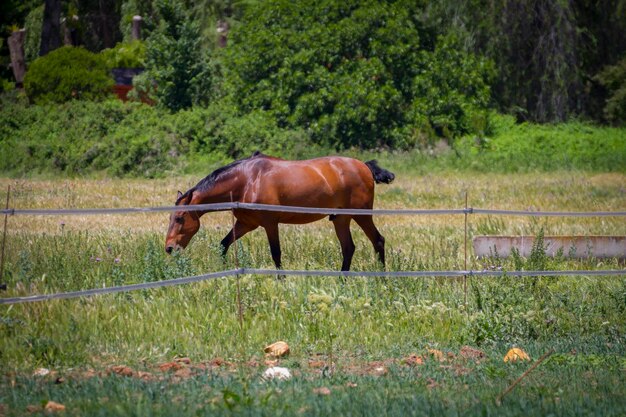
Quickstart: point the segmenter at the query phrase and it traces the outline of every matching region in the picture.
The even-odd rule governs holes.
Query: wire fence
[[[9,215],[98,215],[185,211],[205,211],[203,212],[238,210],[253,210],[283,212],[308,214],[343,215],[444,215],[475,214],[521,216],[575,217],[626,217],[626,211],[602,211],[580,212],[556,211],[502,210],[475,208],[469,207],[457,209],[348,209],[287,206],[234,202],[222,203],[174,206],[123,208],[60,209],[16,209],[12,208],[0,210],[0,214]]]
[[[334,277],[381,277],[391,279],[429,277],[450,278],[520,276],[528,277],[539,276],[599,276],[626,275],[626,270],[579,270],[557,271],[503,271],[491,270],[471,271],[391,271],[387,272],[367,271],[336,271],[314,270],[277,270],[246,268],[234,269],[180,278],[152,282],[148,282],[119,286],[50,294],[44,294],[22,297],[0,298],[0,305],[7,304],[14,304],[75,298],[159,288],[198,282],[243,275],[284,276],[296,276],[311,277],[315,276]]]
[[[75,298],[172,286],[243,275],[303,276],[308,277],[316,276],[339,277],[379,277],[392,278],[443,277],[451,278],[519,276],[626,276],[626,270],[588,270],[542,271],[465,270],[449,271],[359,271],[299,270],[275,270],[248,268],[238,268],[229,270],[154,282],[148,282],[119,286],[50,294],[44,294],[22,297],[0,298],[0,305],[9,305],[13,304]],[[35,215],[113,215],[139,213],[187,211],[213,212],[218,211],[253,210],[314,214],[335,215],[462,215],[484,214],[489,215],[575,217],[626,217],[626,211],[605,211],[583,212],[502,210],[474,208],[467,207],[459,209],[343,209],[285,206],[232,202],[226,203],[174,206],[128,208],[54,209],[19,209],[7,208],[0,211],[4,216]]]

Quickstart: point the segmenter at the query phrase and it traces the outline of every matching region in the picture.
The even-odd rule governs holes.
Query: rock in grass
[[[519,348],[511,348],[507,353],[504,358],[504,362],[515,362],[519,360],[520,361],[529,361],[530,359],[529,355],[523,350]]]
[[[327,387],[317,387],[319,388],[314,388],[313,391],[316,394],[322,396],[327,396],[331,394],[331,390]]]
[[[270,367],[263,373],[262,378],[265,380],[287,380],[291,378],[291,373],[287,368],[281,367]]]
[[[40,377],[45,376],[50,374],[50,370],[46,368],[38,368],[33,372],[33,376],[38,376]]]
[[[64,405],[57,403],[53,401],[48,401],[44,407],[44,411],[47,413],[53,413],[58,412],[65,411],[66,407]]]
[[[287,343],[283,341],[279,341],[269,345],[264,348],[264,352],[269,356],[276,358],[282,357],[287,355],[290,353],[290,349]]]

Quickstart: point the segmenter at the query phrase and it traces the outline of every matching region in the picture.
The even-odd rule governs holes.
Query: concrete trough
[[[563,256],[567,258],[617,258],[622,260],[626,259],[626,236],[544,236],[544,245],[547,255],[553,257],[562,249]],[[473,240],[474,254],[479,257],[493,256],[497,252],[499,257],[509,257],[513,248],[517,249],[522,257],[529,257],[535,240],[535,236],[476,236]]]

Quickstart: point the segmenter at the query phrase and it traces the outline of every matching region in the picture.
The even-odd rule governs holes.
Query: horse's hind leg
[[[355,249],[355,247],[350,230],[351,216],[337,215],[333,221],[334,227],[341,246],[343,258],[341,271],[349,271],[350,269],[352,259]]]
[[[280,244],[278,223],[271,223],[264,226],[269,241],[271,255],[277,269],[281,269],[282,265],[281,258],[281,251]]]
[[[229,247],[238,239],[249,232],[254,230],[259,226],[250,226],[240,222],[241,221],[236,221],[234,226],[222,240],[221,243],[222,252],[221,255],[224,259]]]
[[[385,240],[376,227],[373,221],[372,216],[368,215],[363,216],[355,216],[354,219],[361,228],[362,228],[366,235],[372,243],[375,250],[383,266],[385,265]]]

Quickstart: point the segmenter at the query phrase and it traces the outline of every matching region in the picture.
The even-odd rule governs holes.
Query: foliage
[[[603,111],[607,120],[614,124],[619,124],[623,125],[626,121],[626,55],[617,65],[606,67],[603,71],[596,76],[596,80],[598,81],[610,92]]]
[[[156,1],[152,0],[124,0],[121,6],[120,30],[122,34],[124,43],[131,41],[132,18],[137,15],[142,17],[141,30],[142,39],[145,39],[149,33],[153,31],[157,25],[158,21],[158,17],[155,5]]]
[[[626,30],[626,0],[606,0],[601,8],[597,8],[597,3],[592,0],[579,0],[574,3],[575,8],[577,33],[579,34],[576,52],[580,74],[584,87],[579,96],[577,106],[583,109],[578,111],[583,115],[599,122],[606,122],[606,114],[602,111],[611,92],[599,87],[592,80],[606,65],[615,65],[626,53],[626,38],[622,35]]]
[[[490,105],[490,92],[489,81],[495,75],[491,62],[463,52],[459,37],[453,34],[438,39],[436,50],[426,57],[424,61],[429,63],[427,70],[423,71],[415,77],[413,87],[413,95],[414,99],[411,110],[411,119],[415,121],[418,127],[435,129],[439,136],[451,138],[467,132],[482,134],[486,133],[488,120],[486,108]],[[425,119],[429,121],[429,126],[419,126],[420,121]]]
[[[236,60],[244,59],[240,52],[254,58],[254,52],[232,42],[237,37],[259,52],[255,70],[260,80],[242,80],[252,86],[269,75],[264,84],[254,86],[261,96],[248,98],[249,91],[233,77],[237,105],[253,105],[254,110],[271,110],[279,126],[303,129],[320,144],[342,143],[344,132],[350,135],[344,142],[370,148],[380,145],[411,146],[429,141],[434,133],[445,136],[450,126],[478,129],[484,124],[483,114],[472,111],[460,121],[453,104],[450,115],[434,115],[434,121],[414,109],[411,90],[413,77],[430,63],[414,61],[416,51],[433,51],[437,37],[458,37],[457,52],[470,58],[486,57],[494,63],[495,75],[485,78],[498,111],[513,114],[520,120],[544,122],[564,121],[574,117],[588,117],[597,121],[606,121],[605,102],[611,92],[593,83],[593,77],[606,66],[615,66],[626,50],[626,0],[605,0],[600,8],[596,0],[557,1],[529,0],[452,0],[412,2],[405,0],[385,1],[377,0],[317,3],[249,0],[190,1],[182,0],[86,0],[63,2],[63,17],[78,15],[77,34],[88,50],[97,51],[122,39],[128,40],[132,15],[142,15],[144,36],[158,29],[164,19],[163,2],[181,9],[198,45],[187,62],[202,68],[220,65],[220,55],[194,54],[214,47],[218,22],[227,22],[230,27],[228,49],[235,49]],[[4,34],[11,26],[28,28],[27,58],[33,60],[41,43],[38,35],[42,10],[41,2],[6,0],[0,7],[0,26]],[[184,105],[209,102],[221,83],[216,78],[219,72],[212,68],[196,82],[208,82],[213,88],[201,87],[173,98]],[[184,91],[188,90],[167,62],[154,62],[166,85],[171,82]],[[0,42],[0,76],[10,79],[7,42]],[[361,104],[362,100],[372,101],[371,111]],[[173,56],[172,48],[164,46],[167,55]],[[233,64],[235,72],[248,71]],[[333,58],[331,68],[326,68],[328,58]],[[445,84],[435,88],[445,94]],[[364,120],[360,124],[354,121],[355,116]],[[189,94],[195,98],[181,100]]]
[[[247,9],[259,3],[261,0],[200,0],[195,2],[191,6],[191,11],[197,20],[204,23],[201,28],[202,32],[202,44],[206,47],[210,48],[221,47],[220,38],[225,37],[227,45],[230,31],[231,30],[241,24],[241,20]]]
[[[100,52],[109,68],[140,68],[145,66],[146,52],[146,47],[144,42],[137,40],[128,42],[118,43],[114,48],[106,49]]]
[[[97,175],[160,177],[173,170],[185,170],[204,173],[207,169],[249,155],[256,150],[286,158],[302,159],[333,153],[331,149],[314,144],[305,131],[279,127],[268,111],[253,111],[241,117],[234,106],[222,100],[205,108],[197,107],[172,114],[167,110],[136,103],[123,103],[116,100],[101,102],[72,101],[61,105],[26,105],[16,92],[3,95],[0,107],[0,172],[11,176],[50,174],[62,176]],[[567,169],[623,172],[626,159],[626,148],[623,143],[624,129],[593,126],[577,122],[553,126],[527,124],[517,125],[513,117],[490,114],[486,136],[466,136],[453,142],[451,147],[444,145],[425,150],[373,154],[355,150],[344,153],[364,159],[382,158],[393,167],[413,166],[420,172],[445,169],[493,172],[548,171]]]
[[[13,172],[18,175],[42,173],[62,173],[66,175],[76,175],[104,171],[113,176],[138,175],[149,177],[160,176],[165,169],[172,169],[178,156],[186,144],[174,133],[173,118],[148,106],[137,104],[126,105],[116,100],[99,103],[80,101],[73,101],[60,105],[47,105],[27,107],[19,107],[0,113],[3,122],[0,163],[3,171]]]
[[[68,176],[93,174],[101,172],[114,176],[160,177],[169,171],[189,166],[197,166],[206,171],[206,163],[213,165],[250,155],[255,150],[295,158],[317,155],[325,152],[310,146],[308,139],[303,133],[278,128],[270,117],[260,111],[239,119],[220,106],[212,106],[206,109],[196,108],[172,114],[165,110],[137,103],[125,104],[116,100],[101,102],[74,101],[60,105],[25,106],[14,102],[0,110],[0,171],[17,175],[55,174]]]
[[[428,106],[443,99],[439,96],[442,92],[455,99],[456,114],[447,115],[450,132],[457,134],[470,131],[471,125],[460,119],[468,118],[466,111],[471,107],[484,108],[488,102],[489,92],[484,62],[461,51],[452,52],[453,42],[445,40],[435,47],[432,28],[427,28],[414,17],[420,10],[416,3],[400,1],[384,3],[374,1],[360,2],[290,2],[272,1],[251,9],[238,30],[233,31],[232,42],[224,59],[225,89],[244,114],[259,109],[269,112],[280,126],[305,129],[316,143],[341,149],[350,147],[373,148],[381,146],[411,146],[402,140],[399,128],[419,122],[418,129],[424,124],[443,125],[442,108],[427,112]],[[470,75],[457,83],[455,79],[464,76],[454,65],[446,65],[438,60],[447,59],[451,56]]]
[[[217,46],[217,38],[222,35],[217,32],[218,21],[227,22],[230,28],[237,26],[247,8],[259,2],[258,0],[202,0],[191,2],[179,2],[188,12],[189,18],[196,21],[200,30],[200,42],[203,48],[213,48]],[[161,18],[158,5],[160,0],[124,0],[121,7],[121,15],[120,28],[125,41],[130,40],[133,15],[138,15],[142,17],[142,36],[149,35],[159,24]]]
[[[15,83],[4,79],[0,79],[0,94],[8,93],[9,92],[14,89],[15,89]]]
[[[14,80],[12,72],[9,65],[10,61],[10,53],[7,40],[9,35],[13,32],[14,29],[24,27],[23,23],[30,12],[41,5],[40,0],[5,0],[0,3],[0,78]]]
[[[53,102],[60,103],[75,99],[94,100],[102,99],[110,94],[113,81],[108,72],[104,60],[99,56],[79,47],[66,46],[58,49],[43,57],[36,59],[30,67],[25,77],[24,86],[29,99],[36,103],[42,103]]]
[[[314,154],[316,149],[322,154],[321,150],[311,146],[310,139],[301,131],[278,128],[274,119],[265,111],[255,111],[241,117],[237,116],[232,108],[224,107],[224,101],[204,109],[196,109],[179,114],[180,128],[194,130],[193,137],[192,149],[196,156],[211,154],[221,160],[237,159],[248,156],[257,150],[273,155],[284,155],[285,157],[300,158]]]
[[[30,63],[39,57],[40,46],[41,42],[41,36],[43,17],[44,9],[44,5],[41,5],[30,12],[26,18],[24,26],[26,32],[24,50],[26,63]]]
[[[121,10],[122,0],[83,0],[79,1],[67,1],[66,22],[73,24],[78,35],[79,43],[89,50],[95,52],[101,51],[102,49],[114,47],[116,43],[122,41],[121,34],[119,29],[121,17]],[[70,18],[74,15],[78,16],[78,20],[74,21]]]
[[[603,92],[593,87],[589,80],[605,65],[615,63],[626,49],[626,40],[622,35],[626,27],[626,2],[622,0],[606,0],[599,9],[597,2],[589,0],[568,1],[510,0],[495,2],[484,0],[447,0],[427,3],[429,18],[438,24],[443,32],[455,31],[462,34],[464,49],[481,53],[492,59],[495,63],[498,74],[491,85],[494,99],[499,111],[515,114],[518,119],[540,122],[558,122],[577,116],[588,116],[597,120],[601,119],[596,102],[603,101]]]
[[[136,102],[142,102],[143,99],[152,104],[157,102],[157,85],[148,72],[144,71],[139,74],[134,76],[132,80],[133,89],[128,92],[127,97],[130,100]]]
[[[524,109],[530,119],[540,122],[556,122],[566,120],[574,110],[576,94],[570,94],[581,88],[575,54],[576,38],[575,18],[572,3],[563,1],[545,2],[538,0],[520,2],[503,2],[501,10],[504,16],[501,20],[496,20],[498,28],[506,28],[502,37],[494,37],[493,52],[501,68],[501,83],[505,84],[508,106],[518,105]]]
[[[201,47],[200,30],[197,22],[189,17],[187,12],[179,1],[173,0],[159,0],[156,5],[161,19],[158,26],[150,35],[147,40],[146,77],[153,79],[157,83],[156,96],[160,105],[174,111],[188,108],[196,104],[206,104],[212,96],[213,80],[212,69],[208,52]]]

